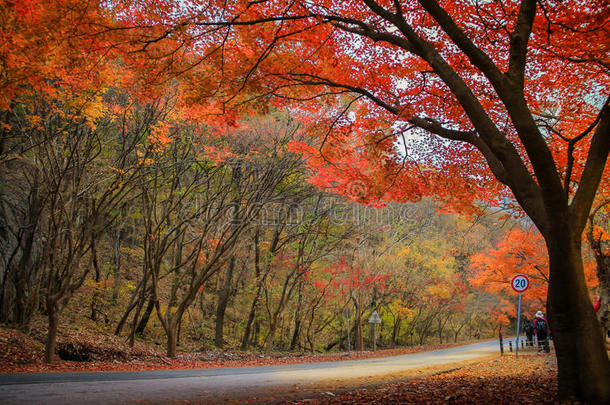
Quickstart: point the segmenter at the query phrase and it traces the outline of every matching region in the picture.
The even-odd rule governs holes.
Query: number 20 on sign
[[[529,285],[529,278],[523,274],[519,274],[514,277],[513,278],[511,282],[512,287],[516,292],[521,293],[528,289]]]
[[[515,354],[518,358],[519,344],[519,339],[520,321],[521,309],[522,293],[529,288],[529,278],[522,274],[517,274],[511,281],[511,285],[514,290],[519,293],[518,300],[517,322],[516,345],[516,349]]]

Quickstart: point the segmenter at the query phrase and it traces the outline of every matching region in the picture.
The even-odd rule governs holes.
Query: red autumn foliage
[[[545,252],[544,241],[538,232],[534,229],[527,231],[520,228],[515,228],[506,233],[504,238],[496,247],[472,256],[471,262],[474,272],[470,277],[470,281],[473,286],[484,290],[498,297],[499,301],[496,306],[490,308],[491,315],[501,324],[508,324],[508,317],[516,317],[515,299],[517,295],[512,288],[510,283],[513,277],[518,274],[525,274],[530,280],[529,288],[523,293],[523,304],[522,308],[524,316],[532,318],[538,310],[543,310],[546,306],[549,273],[548,258]],[[595,274],[595,263],[589,260],[585,262],[585,268],[587,284],[591,288],[597,286],[597,280]]]

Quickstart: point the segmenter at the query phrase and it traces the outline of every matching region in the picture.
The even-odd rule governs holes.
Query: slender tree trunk
[[[260,326],[260,322],[257,320],[255,320],[253,326],[253,333],[250,341],[250,345],[253,346],[257,346],[259,342],[260,331],[261,327]]]
[[[362,315],[360,305],[360,303],[358,303],[357,308],[357,316],[356,323],[357,321],[358,341],[358,349],[361,353],[364,349],[364,344],[362,322]]]
[[[300,334],[301,324],[301,319],[297,317],[298,318],[295,318],[294,330],[292,336],[291,342],[289,348],[290,351],[294,351],[296,348],[298,344]]]
[[[550,276],[548,293],[549,323],[554,337],[559,373],[559,391],[561,399],[572,397],[583,399],[592,404],[610,404],[610,364],[604,343],[601,337],[600,328],[589,297],[584,277],[580,235],[572,235],[565,232],[547,239],[550,262]]]
[[[270,353],[273,348],[275,337],[276,332],[279,320],[279,311],[276,311],[272,317],[272,319],[270,323],[269,330],[266,340],[265,345],[265,351],[266,353]]]
[[[216,313],[215,332],[215,345],[219,348],[223,348],[224,342],[224,324],[225,314],[229,299],[231,295],[231,288],[235,262],[235,256],[232,256],[228,264],[223,285],[218,294],[218,301]]]
[[[121,257],[121,240],[122,232],[118,231],[116,235],[116,239],[113,248],[113,260],[114,266],[113,270],[114,278],[114,282],[112,294],[112,302],[113,304],[117,302],[119,294],[120,286]]]
[[[402,319],[398,316],[397,316],[394,321],[392,332],[392,347],[394,347],[397,345],[397,341],[402,323]]]
[[[302,295],[302,284],[303,283],[299,282],[299,286],[297,306],[295,313],[294,331],[293,332],[289,350],[294,350],[297,345],[301,327],[301,317]]]
[[[459,334],[466,324],[464,323],[462,323],[458,329],[454,331],[454,343],[457,343],[459,335]]]
[[[259,235],[260,231],[258,227],[254,234],[254,267],[257,284],[256,292],[251,305],[247,321],[240,348],[242,350],[247,350],[248,344],[250,338],[252,325],[255,317],[257,304],[261,293],[265,277],[261,275],[260,260],[260,256]],[[278,242],[279,236],[279,232],[276,228],[270,251],[270,252],[274,252]]]
[[[168,322],[168,327],[166,332],[167,334],[167,348],[166,353],[167,357],[172,358],[176,357],[177,346],[178,330],[177,325],[172,322]]]
[[[146,274],[139,282],[132,294],[128,305],[115,330],[115,335],[119,336],[130,315],[134,308],[139,304],[142,293],[141,289],[146,288],[146,285],[148,277]]]
[[[134,299],[128,306],[125,311],[116,328],[114,335],[119,336],[129,316],[138,303],[138,299]]]
[[[249,338],[250,340],[251,331],[256,312],[256,308],[257,304],[260,294],[261,288],[260,284],[257,289],[256,294],[252,302],[249,313],[248,318],[242,340],[240,348],[242,350],[246,350],[248,346]]]
[[[45,354],[44,359],[45,363],[50,363],[54,360],[55,354],[57,332],[58,332],[59,315],[56,306],[53,304],[47,304],[48,328],[45,347]]]
[[[439,333],[439,344],[442,344],[443,342],[443,329],[441,320],[439,317],[438,321]]]
[[[94,270],[94,281],[96,282],[95,289],[91,299],[91,303],[90,307],[91,311],[91,320],[96,321],[97,317],[99,301],[100,294],[99,285],[101,274],[97,259],[96,238],[92,233],[90,245],[91,247],[91,252],[92,266]]]
[[[128,339],[128,343],[130,347],[133,347],[135,344],[136,329],[138,320],[142,309],[144,305],[146,298],[143,294],[139,298],[136,305],[136,311],[133,317],[129,334]]]
[[[147,306],[139,322],[135,332],[136,335],[142,336],[149,320],[155,305],[154,306],[154,301],[152,297],[151,297],[148,302]]]

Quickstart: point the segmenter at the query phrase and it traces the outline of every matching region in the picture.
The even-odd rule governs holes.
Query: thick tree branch
[[[600,182],[603,174],[610,150],[610,105],[605,104],[602,112],[600,121],[591,141],[586,163],[581,178],[579,185],[572,202],[570,206],[574,229],[580,234],[584,228]]]
[[[500,182],[510,187],[510,178],[502,163],[478,134],[474,131],[458,131],[445,128],[439,123],[429,118],[425,119],[417,117],[412,117],[409,122],[418,127],[446,139],[465,142],[471,144],[481,152],[494,176]]]
[[[440,6],[436,0],[419,0],[419,2],[435,20],[443,30],[464,53],[469,59],[473,65],[480,69],[495,87],[504,87],[504,78],[502,73],[497,67],[491,58],[473,43],[445,10]]]
[[[524,79],[524,74],[526,63],[527,48],[536,11],[536,6],[537,0],[523,0],[520,7],[517,22],[513,31],[510,35],[509,62],[509,67],[507,72],[507,76],[516,89],[523,91]]]
[[[542,196],[540,188],[533,179],[521,157],[511,142],[501,133],[466,83],[429,42],[420,37],[402,17],[386,10],[373,0],[363,0],[373,12],[395,25],[405,37],[410,47],[404,49],[419,56],[427,62],[450,89],[466,113],[481,138],[508,174],[510,187],[516,197],[530,217],[534,220],[543,234],[547,231],[549,223],[539,200]],[[551,156],[549,172],[558,179],[556,172],[551,169],[555,167]],[[537,152],[545,158],[544,151],[549,152],[545,144],[542,150]],[[527,116],[532,117],[523,100]],[[562,195],[561,183],[559,182],[559,194]],[[368,31],[362,30],[363,35],[367,36]],[[517,99],[510,102],[519,104]],[[506,176],[501,175],[502,179],[507,180]],[[534,124],[534,129],[537,134],[537,129]],[[532,129],[526,125],[526,129]],[[393,44],[400,46],[397,42]]]
[[[346,20],[332,17],[328,17],[328,18],[334,26],[344,31],[353,33],[370,39],[376,42],[383,41],[397,46],[416,54],[417,50],[406,38],[386,32],[375,30],[364,24],[360,25],[356,28],[336,22],[336,20]]]
[[[536,11],[536,0],[524,0],[520,8],[517,22],[511,37],[509,70],[506,76],[501,75],[489,57],[468,40],[464,34],[445,11],[433,0],[420,0],[420,2],[471,61],[476,66],[485,74],[497,92],[506,107],[530,158],[537,178],[544,191],[544,195],[549,205],[561,204],[556,197],[563,196],[561,182],[557,173],[556,166],[549,150],[533,119],[523,95],[523,84],[527,47],[533,21]],[[468,114],[468,108],[459,97],[458,99]],[[451,88],[451,84],[442,76],[441,77]],[[410,34],[401,29],[408,39]],[[486,133],[477,128],[480,134]],[[509,78],[509,83],[506,82],[505,77]],[[453,87],[452,92],[458,96]],[[405,23],[400,23],[409,28]]]
[[[519,177],[508,169],[503,161],[493,149],[489,147],[486,141],[474,131],[462,131],[445,128],[439,123],[429,118],[421,118],[414,116],[406,120],[416,126],[446,139],[470,143],[480,151],[486,160],[494,176],[497,180],[506,185],[511,189],[517,200],[544,234],[548,228],[548,218],[542,204],[542,197],[540,188],[534,183],[529,173],[525,172],[525,177]],[[292,80],[297,81],[304,85],[320,85],[345,89],[364,96],[371,101],[393,114],[400,115],[401,108],[385,101],[368,90],[360,87],[346,85],[334,82],[328,79],[305,74],[292,74]],[[507,140],[508,146],[512,146]]]

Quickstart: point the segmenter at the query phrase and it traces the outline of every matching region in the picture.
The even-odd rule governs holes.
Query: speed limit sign
[[[520,320],[521,314],[522,293],[529,288],[529,278],[525,275],[519,274],[514,276],[511,282],[511,285],[514,290],[519,293],[518,296],[517,324],[516,339],[516,347],[515,356],[518,357],[519,345]]]
[[[529,278],[523,274],[519,274],[512,278],[511,284],[512,288],[517,292],[521,293],[528,289],[529,285]]]

